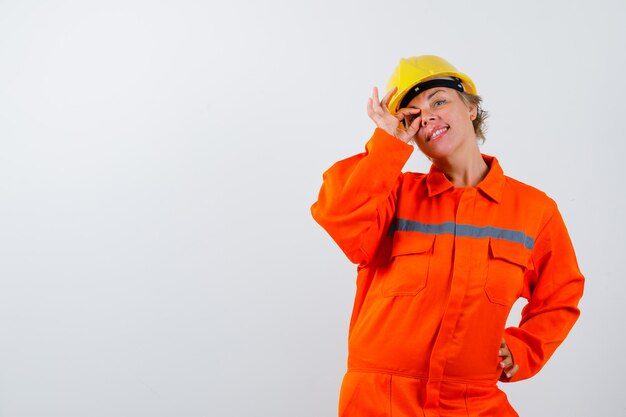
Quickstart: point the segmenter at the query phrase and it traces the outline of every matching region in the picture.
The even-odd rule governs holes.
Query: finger
[[[405,108],[400,110],[394,115],[398,121],[403,121],[404,126],[407,127],[411,124],[414,119],[412,116],[414,116],[420,113],[421,111],[420,109],[410,108]]]
[[[375,108],[378,103],[373,100],[372,98],[368,98],[367,111],[368,116],[378,125],[378,121],[380,120],[380,116],[378,115],[379,111],[378,113]]]
[[[514,365],[513,362],[512,357],[510,356],[506,356],[499,364],[501,368],[506,369],[507,369]]]
[[[401,114],[403,117],[406,116],[418,114],[421,112],[421,109],[417,108],[403,108],[399,110],[398,110],[397,114]]]
[[[505,374],[507,378],[510,378],[514,376],[519,370],[519,366],[516,364],[509,369],[505,370]]]
[[[415,136],[418,132],[421,126],[422,117],[416,117],[411,123],[410,125],[406,130],[407,133],[411,138]]]
[[[389,90],[383,98],[381,102],[381,105],[386,108],[388,108],[388,104],[391,99],[396,92],[397,91],[397,87],[394,87],[390,90]]]
[[[408,128],[408,127],[415,119],[415,115],[416,117],[419,113],[419,109],[412,109],[418,111],[410,111],[402,110],[398,111],[395,115],[396,119],[403,122],[404,126]]]
[[[373,87],[372,96],[370,100],[371,100],[371,104],[373,113],[375,113],[379,115],[384,115],[384,110],[381,105],[378,94],[378,89],[377,87]]]
[[[504,338],[501,341],[500,349],[499,352],[499,356],[503,357],[511,354],[510,353],[510,352]]]
[[[377,127],[382,128],[388,131],[388,127],[384,127],[387,125],[385,121],[383,112],[380,108],[380,103],[375,101],[374,97],[369,97],[367,105],[367,112],[370,119],[375,123]]]
[[[371,98],[368,101],[368,107],[367,109],[368,115],[372,121],[374,121],[377,126],[381,128],[381,123],[383,123],[384,119],[383,120],[382,110],[380,110],[380,105]]]
[[[372,96],[373,101],[379,103],[380,101],[378,93],[378,89],[377,87],[373,87]]]

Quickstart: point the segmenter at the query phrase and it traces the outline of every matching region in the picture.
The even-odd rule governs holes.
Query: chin
[[[447,147],[442,147],[436,146],[438,147],[420,147],[420,151],[431,160],[444,159],[452,154],[452,150]]]

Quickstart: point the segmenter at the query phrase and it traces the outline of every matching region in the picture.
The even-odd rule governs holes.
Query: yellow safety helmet
[[[396,68],[388,83],[387,91],[391,90],[393,87],[397,87],[397,91],[390,101],[388,106],[390,113],[395,114],[399,109],[401,103],[405,105],[409,103],[402,103],[408,93],[411,99],[417,95],[421,91],[434,86],[446,86],[475,95],[477,94],[476,88],[470,77],[465,74],[460,72],[452,65],[441,57],[430,55],[424,55],[403,59],[401,59],[399,64]],[[418,87],[418,84],[431,81],[422,85]],[[433,79],[441,80],[436,82],[432,82]]]

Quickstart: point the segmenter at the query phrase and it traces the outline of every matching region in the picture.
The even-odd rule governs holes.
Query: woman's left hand
[[[506,343],[504,337],[501,342],[500,350],[499,351],[499,355],[502,359],[499,365],[503,370],[504,375],[507,379],[510,378],[517,373],[519,369],[518,365],[514,363],[512,355]]]

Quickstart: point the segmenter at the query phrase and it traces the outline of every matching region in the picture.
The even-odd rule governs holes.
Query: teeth
[[[431,135],[430,139],[433,139],[445,132],[447,131],[447,128],[442,128],[437,130]]]

